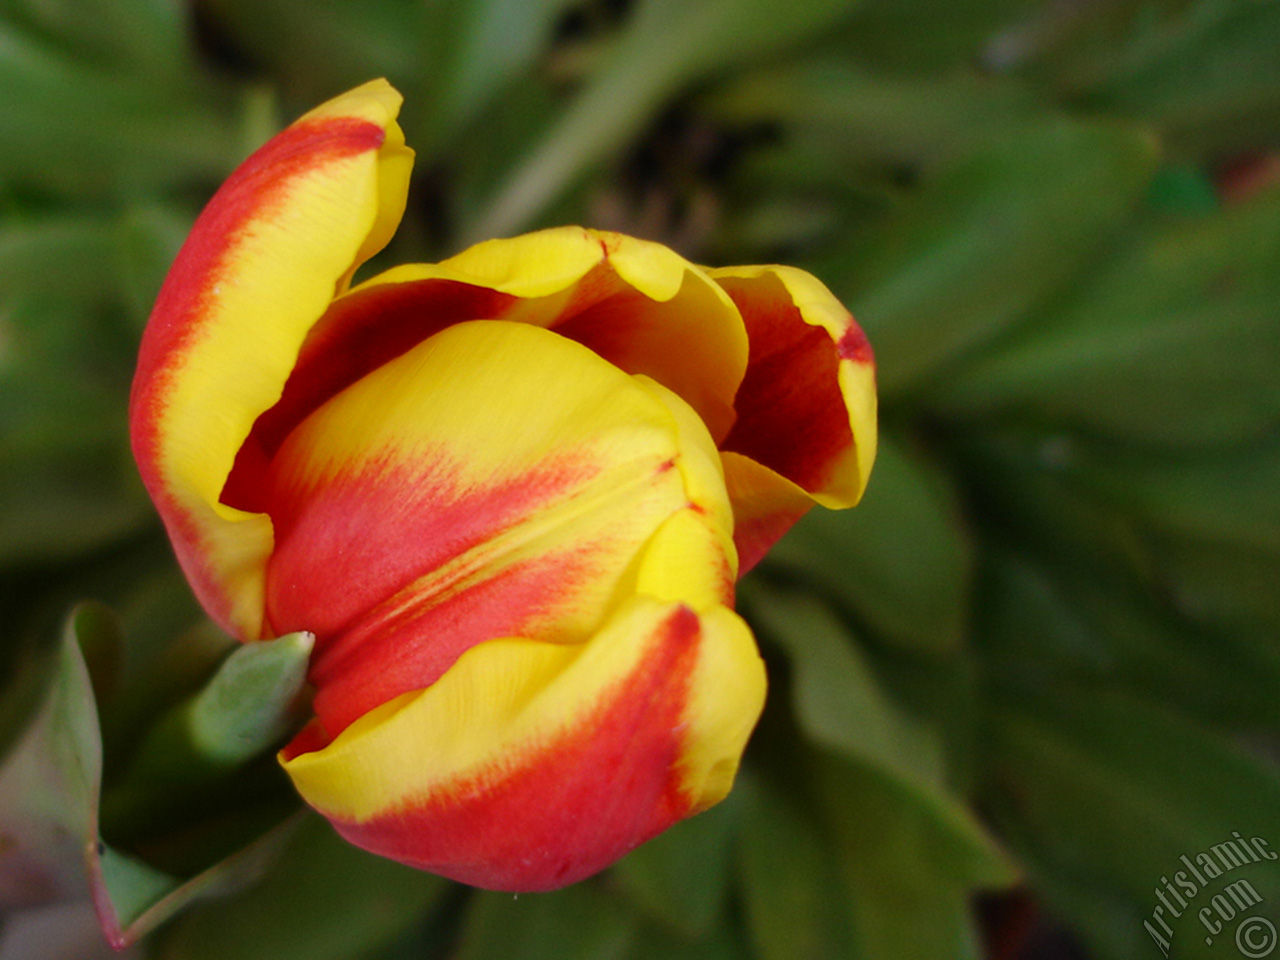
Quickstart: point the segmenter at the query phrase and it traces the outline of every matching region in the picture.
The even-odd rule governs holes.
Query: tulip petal
[[[129,412],[134,451],[144,481],[165,522],[180,562],[206,610],[223,626],[244,640],[261,638],[264,573],[273,542],[268,518],[238,510],[219,502],[238,452],[258,416],[277,402],[307,332],[360,263],[385,243],[403,211],[412,156],[395,122],[401,98],[385,81],[374,81],[319,107],[267,143],[234,172],[202,213],[167,278],[144,336]]]
[[[708,274],[723,287],[742,313],[751,346],[748,367],[735,401],[736,423],[721,445],[736,520],[741,572],[746,572],[813,502],[834,508],[853,506],[860,499],[874,460],[877,433],[874,360],[868,342],[851,315],[818,280],[803,271],[781,265],[712,269]]]
[[[776,472],[741,454],[726,451],[722,455],[727,490],[734,514],[733,536],[740,563],[740,573],[745,575],[793,525],[813,507],[815,500],[801,488]]]
[[[747,339],[737,308],[704,271],[661,245],[614,234],[567,227],[482,243],[438,264],[401,265],[373,278],[338,299],[308,338],[281,400],[255,427],[252,448],[260,448],[269,459],[293,427],[330,397],[418,343],[456,323],[487,318],[517,321],[552,329],[587,346],[628,373],[648,376],[675,392],[700,415],[716,439],[724,438],[733,424],[733,399],[747,365]],[[236,471],[249,474],[262,465],[249,463]],[[237,485],[253,487],[251,478]]]
[[[305,800],[328,817],[348,840],[371,851],[480,887],[521,891],[552,889],[585,878],[680,819],[717,802],[730,788],[744,745],[763,703],[764,671],[747,626],[727,608],[717,606],[700,615],[684,606],[637,596],[626,602],[589,642],[565,646],[519,638],[495,639],[472,648],[431,688],[406,694],[361,718],[324,750],[282,754],[282,763]]]
[[[360,716],[402,693],[431,686],[470,647],[494,637],[519,635],[570,643],[591,635],[636,575],[636,556],[674,514],[694,510],[709,539],[684,599],[700,608],[730,598],[736,568],[730,534],[732,516],[715,447],[703,424],[681,399],[654,382],[629,376],[576,342],[537,327],[503,321],[474,321],[453,326],[382,366],[331,400],[295,429],[272,462],[265,497],[278,537],[267,581],[268,617],[274,633],[301,626],[317,635],[311,678],[317,689],[315,707],[324,736],[335,736]]]

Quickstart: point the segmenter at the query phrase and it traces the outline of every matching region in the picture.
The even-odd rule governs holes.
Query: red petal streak
[[[663,329],[655,316],[662,306],[622,282],[608,263],[602,263],[581,280],[572,297],[553,326],[558,333],[580,343],[627,372],[654,375],[653,364],[645,356],[648,339]]]
[[[861,364],[874,364],[874,355],[871,345],[862,328],[855,322],[851,322],[849,327],[842,336],[837,346],[837,350],[840,358]]]
[[[254,221],[270,219],[287,201],[296,181],[310,170],[363,152],[376,151],[382,146],[386,133],[379,125],[352,118],[330,118],[295,124],[269,141],[234,171],[201,213],[166,278],[143,337],[132,399],[131,420],[135,449],[145,478],[153,477],[159,439],[157,430],[165,404],[168,371],[180,365],[196,337],[214,299],[214,287],[227,274],[229,256]]]
[[[267,578],[267,615],[276,634],[307,628],[317,636],[311,678],[319,688],[315,709],[331,737],[360,715],[401,693],[430,686],[470,646],[496,636],[531,635],[537,623],[575,600],[573,586],[593,553],[593,544],[578,542],[541,551],[536,561],[504,561],[503,551],[519,545],[521,523],[580,491],[596,471],[592,465],[563,460],[480,489],[457,489],[457,469],[444,454],[423,458],[429,469],[368,466],[361,473],[335,475],[313,490],[278,490],[270,509],[278,540]],[[518,534],[514,545],[502,539],[512,530]]]
[[[363,471],[337,473],[315,488],[278,487],[270,511],[277,537],[269,579],[268,608],[273,627],[284,632],[295,629],[291,622],[305,620],[317,637],[316,655],[323,653],[326,640],[343,631],[351,621],[392,595],[404,584],[497,537],[592,476],[593,467],[569,462],[554,463],[478,490],[459,489],[455,478],[459,471],[445,453],[438,453],[426,467],[366,465]]]
[[[721,448],[748,456],[809,491],[821,489],[839,455],[854,443],[848,414],[838,381],[838,365],[846,351],[859,356],[870,353],[864,338],[853,333],[857,325],[850,326],[838,345],[824,328],[807,324],[780,281],[771,275],[749,280],[725,277],[718,280],[737,305],[744,317],[750,344],[748,369],[734,401],[738,419]]]
[[[680,292],[671,301],[654,301],[625,283],[607,262],[597,266],[581,280],[552,326],[558,333],[582,344],[629,374],[647,376],[667,387],[695,408],[716,440],[728,433],[734,416],[728,401],[737,376],[728,376],[733,360],[725,351],[732,349],[733,341],[718,325],[738,322],[726,320],[727,307],[722,307],[692,274],[686,273]]]
[[[521,756],[504,755],[480,775],[453,783],[432,795],[364,823],[333,821],[339,832],[358,846],[420,868],[478,887],[520,892],[555,889],[592,875],[691,812],[689,799],[682,793],[680,771],[682,719],[690,674],[697,660],[701,629],[696,615],[683,606],[672,614],[626,680],[601,694],[601,708],[553,741]]]
[[[592,570],[589,545],[556,552],[481,573],[468,569],[465,582],[459,586],[452,577],[425,590],[413,582],[346,630],[314,664],[310,677],[317,690],[313,707],[327,734],[334,736],[365,713],[403,693],[432,685],[470,647],[496,637],[545,634],[543,627],[571,598],[573,584]]]
[[[228,629],[228,601],[208,567],[201,540],[202,535],[169,485],[172,480],[163,474],[161,428],[172,384],[191,350],[198,345],[202,325],[207,322],[218,282],[233,277],[234,253],[243,236],[258,222],[273,216],[286,203],[297,180],[313,170],[361,153],[379,150],[386,136],[379,125],[352,118],[330,118],[295,124],[266,143],[233,172],[199,216],[165,280],[143,336],[130,405],[130,436],[141,477],[165,522],[176,553],[196,591],[211,614]]]

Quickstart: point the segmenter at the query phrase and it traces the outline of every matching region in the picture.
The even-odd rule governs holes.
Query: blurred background
[[[131,463],[124,413],[139,335],[163,275],[204,200],[249,151],[310,106],[377,75],[406,94],[402,123],[418,158],[405,225],[373,265],[444,257],[479,239],[575,222],[659,240],[706,264],[789,262],[814,271],[855,312],[877,352],[884,442],[868,494],[857,511],[809,516],[742,585],[741,600],[770,665],[771,698],[731,799],[642,848],[604,875],[555,895],[480,894],[360,853],[312,818],[280,828],[298,805],[270,759],[238,773],[233,803],[203,802],[103,837],[130,855],[129,882],[146,903],[266,832],[255,869],[231,873],[137,941],[127,955],[165,960],[810,960],[1016,960],[1266,956],[1266,939],[1236,940],[1237,925],[1254,915],[1280,924],[1280,866],[1261,859],[1200,883],[1178,910],[1176,872],[1237,833],[1280,843],[1280,1],[1263,0],[0,0],[0,752],[14,753],[60,673],[58,640],[73,602],[95,600],[77,623],[99,701],[107,782],[159,716],[200,686],[229,647],[194,604]],[[36,891],[11,856],[28,837],[0,774],[0,958],[110,956],[79,888]],[[1245,903],[1211,896],[1243,876],[1262,901]]]

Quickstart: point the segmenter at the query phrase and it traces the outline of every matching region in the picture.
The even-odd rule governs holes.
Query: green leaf
[[[886,784],[901,804],[908,804],[940,842],[945,842],[981,882],[1004,883],[1009,877],[1008,865],[976,819],[947,783],[940,738],[922,722],[901,710],[883,691],[880,682],[840,621],[820,602],[799,592],[770,588],[756,581],[743,599],[751,619],[767,637],[783,644],[792,664],[794,707],[799,725],[817,746],[840,757],[863,776]]]
[[[0,650],[0,733],[0,764],[12,751],[16,743],[26,732],[32,719],[43,703],[57,657],[57,648],[45,643],[37,625],[27,622],[13,628],[7,642]],[[7,589],[0,594],[6,609],[26,612],[23,606],[24,594],[30,584],[13,577]],[[9,613],[10,618],[15,621],[20,618]]]
[[[1151,459],[1122,449],[1107,449],[1075,437],[1024,432],[990,433],[961,450],[974,494],[974,507],[1017,553],[1003,559],[997,551],[983,578],[982,615],[973,632],[990,675],[996,664],[1011,671],[1010,683],[1036,685],[1062,675],[1122,677],[1135,688],[1179,704],[1206,719],[1246,725],[1273,724],[1280,699],[1280,656],[1274,648],[1274,577],[1278,551],[1265,545],[1269,503],[1258,502],[1259,537],[1250,539],[1246,521],[1228,524],[1233,494],[1227,481],[1218,488],[1224,501],[1216,502],[1208,485],[1203,499],[1169,497],[1185,481],[1214,479],[1188,457]],[[1253,478],[1241,470],[1240,502],[1247,515]],[[1144,485],[1133,485],[1128,469],[1143,463],[1150,469]],[[1266,500],[1265,466],[1258,462],[1262,498]],[[1207,533],[1217,527],[1217,542]]]
[[[643,910],[676,934],[691,938],[707,935],[723,912],[730,882],[729,864],[731,839],[735,829],[737,800],[735,792],[712,809],[679,823],[635,850],[616,865],[612,875],[622,890]]]
[[[821,602],[797,591],[780,589],[755,582],[742,599],[746,611],[765,636],[782,644],[792,662],[795,706],[800,727],[817,742],[901,780],[922,793],[937,794],[944,778],[939,745],[926,728],[904,713],[885,695],[873,670],[840,620]]]
[[[965,67],[980,59],[986,42],[995,39],[1001,28],[1017,25],[1025,15],[1040,6],[1035,0],[864,0],[847,28],[832,38],[832,45],[851,52],[860,61],[898,72],[941,72]]]
[[[853,5],[847,0],[797,0],[782,6],[767,0],[710,0],[692,5],[679,0],[641,0],[606,60],[536,149],[517,167],[469,232],[469,241],[510,234],[533,221],[584,172],[616,152],[647,124],[670,98],[695,81],[806,38],[841,18]]]
[[[0,17],[33,33],[45,36],[79,59],[98,62],[161,78],[193,67],[187,35],[189,11],[177,0],[85,0],[50,2],[34,0],[3,0],[0,4]]]
[[[91,289],[68,279],[65,289],[57,289],[63,266],[52,263],[48,266],[49,276],[29,283],[31,275],[12,277],[13,284],[0,299],[0,327],[5,339],[0,354],[0,389],[12,394],[15,403],[26,390],[26,411],[11,408],[9,401],[0,407],[0,426],[22,444],[86,448],[107,446],[124,438],[126,397],[122,396],[136,361],[136,338],[120,326],[114,313],[119,301],[119,288],[110,274],[87,270],[103,286]],[[91,398],[102,410],[81,407],[79,428],[70,413]],[[111,424],[111,418],[118,418],[111,433],[104,437],[103,423]],[[66,419],[54,429],[47,422],[56,416]],[[88,254],[89,250],[67,250],[70,257]],[[32,274],[38,272],[38,264],[32,262]]]
[[[620,902],[590,883],[583,883],[556,892],[519,895],[481,892],[472,898],[461,932],[461,944],[456,954],[457,960],[508,960],[514,956],[525,960],[620,960],[628,955],[638,929],[638,918],[626,911]]]
[[[1222,204],[1217,190],[1209,171],[1190,164],[1167,164],[1154,176],[1148,196],[1148,205],[1155,214],[1179,216],[1204,216],[1214,214]]]
[[[1215,624],[1238,636],[1259,638],[1260,644],[1280,634],[1280,592],[1275,589],[1280,580],[1280,557],[1273,552],[1263,554],[1207,543],[1155,536],[1151,538],[1151,552],[1158,558],[1161,573],[1180,610],[1201,624]]]
[[[804,790],[791,780],[772,782],[748,778],[744,784],[744,827],[740,842],[742,884],[748,927],[761,960],[788,960],[799,955],[824,960],[841,958],[978,958],[980,954],[968,902],[977,888],[1010,883],[1015,878],[1006,860],[985,843],[976,848],[944,828],[881,775],[823,751],[806,752],[816,807],[808,810],[801,799]]]
[[[560,102],[552,85],[537,75],[523,78],[484,110],[477,121],[484,128],[484,136],[462,136],[449,152],[456,169],[456,195],[452,199],[459,224],[467,224],[477,219],[491,196],[509,174],[513,162],[529,154],[561,112]]]
[[[5,500],[6,508],[0,523],[0,557],[4,562],[63,560],[115,541],[142,528],[150,518],[140,498],[131,489],[126,497],[115,489],[102,489],[104,478],[110,488],[111,478],[109,472],[95,482],[89,478],[72,474],[40,486],[26,478],[16,483],[7,477],[0,477],[0,496]],[[87,464],[73,469],[87,473],[95,465]]]
[[[287,824],[185,882],[162,873],[130,855],[107,846],[98,835],[98,803],[102,772],[102,753],[94,694],[81,651],[80,634],[100,630],[102,618],[77,610],[69,617],[44,703],[0,769],[0,895],[27,903],[92,895],[107,941],[119,948],[129,945],[194,900],[225,893],[261,872],[288,829]],[[86,635],[84,646],[94,646]]]
[[[760,196],[757,192],[752,203],[744,202],[731,211],[727,211],[720,236],[716,238],[715,259],[719,262],[739,262],[759,257],[759,251],[789,249],[810,245],[843,230],[845,221],[843,212],[834,201],[801,197]],[[781,178],[765,174],[764,181],[780,185]]]
[[[122,777],[112,785],[103,798],[103,827],[110,837],[135,839],[152,835],[216,799],[233,800],[217,791],[235,771],[279,743],[302,723],[301,698],[314,635],[296,632],[274,640],[244,645],[233,651],[199,694],[175,708],[152,729]]]
[[[1162,23],[1188,12],[1194,6],[1182,0],[1116,0],[1104,6],[1067,10],[1044,6],[994,42],[988,51],[988,63],[995,68],[1008,71],[1019,70],[1035,82],[1069,97],[1095,86],[1117,69],[1117,63],[1124,61],[1133,45],[1146,43],[1161,27]],[[1215,4],[1219,0],[1209,0],[1202,8]]]
[[[0,19],[0,87],[6,91],[6,109],[0,112],[0,176],[60,193],[151,193],[159,187],[225,176],[240,144],[228,97],[205,78],[185,73],[164,83],[83,62],[51,51]]]
[[[157,936],[153,955],[159,960],[345,960],[390,944],[450,890],[447,881],[368,854],[346,843],[318,816],[308,815],[265,880],[230,897],[195,907]]]
[[[111,219],[103,216],[65,214],[24,220],[13,218],[0,223],[0,302],[7,302],[21,295],[28,297],[56,296],[61,300],[101,302],[105,290],[110,289],[113,280],[111,255],[113,226]]]
[[[140,664],[149,660],[153,649],[149,639],[158,635],[169,641],[180,631],[203,617],[184,578],[173,562],[171,546],[158,530],[152,535],[80,563],[51,571],[38,568],[10,569],[2,579],[0,607],[8,625],[6,641],[0,649],[0,675],[4,678],[0,695],[0,756],[44,697],[58,647],[57,639],[68,608],[75,597],[92,596],[110,599],[123,632],[116,634],[115,612],[96,618],[108,635],[92,640],[108,647],[123,638],[125,647],[118,691],[99,700],[100,719],[103,723],[140,705],[136,680]],[[108,769],[116,769],[113,750],[104,743]],[[88,654],[94,685],[98,685],[97,668]],[[78,634],[83,641],[88,636],[82,626]],[[115,673],[115,667],[109,665],[106,674]]]
[[[976,847],[945,829],[904,798],[899,787],[835,757],[818,757],[816,771],[818,797],[831,829],[832,849],[845,882],[856,939],[863,955],[888,960],[912,960],[919,957],[978,960],[983,954],[968,901],[976,888],[1009,885],[1016,878],[1007,862],[987,842]]]
[[[1064,468],[1073,458],[1081,438],[1069,434],[1033,429],[998,429],[993,426],[984,431],[957,433],[951,452],[972,510],[989,530],[1000,530],[1003,538],[1019,544],[1035,553],[1100,571],[1104,576],[1117,576],[1142,566],[1144,550],[1142,535],[1132,518],[1083,490],[1064,476]]]
[[[107,915],[113,918],[106,932],[109,939],[121,937],[120,931],[144,916],[150,906],[160,901],[179,886],[176,879],[110,847],[103,845],[97,856],[96,890],[102,895]]]
[[[0,500],[7,506],[0,514],[0,563],[63,559],[82,553],[143,527],[153,515],[127,447],[126,397],[135,346],[96,307],[111,296],[90,288],[105,278],[93,267],[94,257],[107,252],[98,248],[98,224],[78,217],[55,224],[8,224],[0,235],[0,278],[10,284],[0,296]],[[48,277],[41,277],[40,259],[53,255]],[[78,270],[93,278],[85,284],[68,275]],[[78,256],[89,257],[89,264],[80,266]]]
[[[1245,730],[1274,727],[1280,720],[1280,654],[1269,635],[1225,630],[1221,622],[1209,621],[1198,627],[1163,604],[1132,579],[1104,568],[1089,570],[1062,559],[1053,567],[1024,556],[996,554],[986,574],[987,595],[982,620],[976,627],[988,689],[998,690],[1040,687],[1060,682],[1099,682],[1108,678],[1162,702],[1177,703],[1181,711],[1209,723],[1235,726]]]
[[[139,332],[145,326],[163,281],[181,246],[191,229],[194,217],[187,211],[154,204],[132,206],[118,222],[115,239],[115,260],[117,267],[117,287],[125,303],[129,306]]]
[[[239,764],[277,743],[298,724],[297,701],[305,683],[309,658],[314,642],[314,635],[302,632],[240,647],[228,658],[211,681],[184,712],[193,750],[214,765],[221,767]]]
[[[123,680],[126,645],[123,625],[117,613],[105,604],[87,602],[78,606],[74,612],[75,622],[74,629],[89,676],[96,704],[105,704],[113,698]]]
[[[240,645],[208,620],[196,605],[184,577],[172,566],[148,575],[135,575],[135,589],[122,600],[124,613],[128,615],[131,670],[127,672],[121,696],[102,717],[104,741],[112,761],[132,758],[152,728],[184,701],[196,696],[222,663]]]
[[[990,755],[993,791],[987,802],[999,826],[1053,895],[1066,890],[1056,905],[1112,955],[1129,957],[1154,948],[1142,924],[1159,904],[1154,891],[1163,889],[1162,878],[1188,872],[1180,857],[1192,859],[1233,838],[1233,832],[1280,841],[1280,780],[1273,764],[1259,762],[1230,743],[1158,706],[1101,685],[1060,686],[1056,689],[1024,689],[995,713]],[[1225,956],[1223,946],[1207,950],[1196,912],[1233,880],[1248,879],[1268,903],[1280,898],[1280,873],[1269,863],[1248,863],[1220,879],[1201,884],[1182,918],[1173,920],[1175,956]]]
[[[11,905],[82,896],[85,885],[85,848],[96,833],[96,807],[102,760],[93,690],[77,639],[77,628],[91,625],[74,611],[67,621],[43,703],[0,766],[0,894]]]
[[[1254,148],[1262,142],[1280,143],[1280,66],[1274,52],[1280,44],[1280,10],[1272,3],[1199,2],[1138,35],[1134,41],[1115,50],[1109,66],[1087,91],[1089,104],[1099,105],[1161,125],[1176,147],[1212,156]]]
[[[1280,337],[1275,337],[1274,304],[1280,288],[1280,191],[1273,191],[1248,203],[1195,221],[1161,225],[1136,232],[1061,302],[986,354],[963,366],[930,399],[946,413],[975,417],[1031,410],[1042,417],[1132,441],[1161,445],[1225,444],[1262,438],[1280,424],[1280,387],[1273,373],[1280,361]]]
[[[698,103],[715,118],[736,125],[778,124],[788,138],[801,138],[809,148],[820,143],[847,164],[851,162],[921,166],[934,163],[1019,128],[1048,110],[1026,87],[991,77],[961,76],[934,77],[877,75],[841,57],[784,62],[731,80]]]
[[[1052,467],[1046,493],[1039,503],[1042,511],[1051,514],[1059,500],[1053,493],[1086,498],[1098,509],[1124,519],[1132,534],[1132,549],[1143,553],[1143,562],[1156,570],[1164,566],[1160,545],[1178,545],[1213,551],[1222,558],[1233,552],[1240,559],[1232,565],[1243,572],[1246,560],[1255,560],[1264,566],[1280,558],[1280,517],[1275,492],[1280,486],[1280,445],[1275,442],[1178,455],[1137,452],[1064,436],[1058,438]],[[1033,438],[1008,436],[1006,454],[1021,458],[1023,471],[1033,467],[1036,456]],[[1174,592],[1171,596],[1180,607],[1182,603]]]
[[[1280,622],[1274,587],[1280,561],[1274,518],[1273,446],[1195,457],[1156,456],[1092,444],[1078,437],[991,433],[969,449],[984,449],[966,468],[980,494],[976,507],[1016,545],[1020,557],[996,564],[983,599],[983,620],[974,627],[990,672],[993,659],[1013,670],[1013,683],[1036,684],[1064,674],[1123,677],[1133,687],[1174,702],[1203,719],[1248,727],[1275,724],[1280,700],[1280,657],[1274,642]]]
[[[626,954],[626,960],[751,960],[751,955],[742,944],[734,928],[726,925],[718,927],[701,936],[691,939],[678,939],[662,928],[648,927],[641,930]]]
[[[1199,455],[1163,456],[1093,448],[1083,442],[1075,444],[1069,461],[1062,465],[1062,475],[1139,520],[1147,528],[1198,542],[1227,545],[1250,552],[1280,555],[1280,442],[1272,441],[1266,445],[1236,448]]]
[[[571,5],[572,0],[453,0],[435,6],[432,25],[423,33],[432,53],[426,66],[430,77],[419,95],[429,97],[432,105],[422,124],[421,137],[410,137],[416,149],[429,156],[442,141],[450,140],[530,66],[549,44],[557,21]]]
[[[852,309],[876,349],[880,390],[889,399],[912,389],[1025,318],[1030,311],[1059,290],[1098,247],[1114,234],[1145,189],[1155,161],[1155,143],[1145,132],[1118,126],[1060,120],[1030,127],[980,149],[941,170],[874,236],[838,247],[815,268]]]
[[[855,613],[871,630],[910,649],[927,653],[953,651],[961,644],[968,613],[973,550],[947,478],[920,457],[912,454],[890,436],[881,436],[873,478],[861,503],[854,510],[834,512],[818,509],[810,512],[770,553],[763,568],[785,570],[821,587],[828,595]]]
[[[99,841],[90,848],[87,862],[92,894],[104,934],[110,944],[120,950],[136,942],[194,903],[226,896],[259,878],[275,860],[281,848],[298,824],[296,818],[284,821],[232,855],[184,881],[169,876],[132,857],[116,851]]]
[[[402,91],[419,88],[427,46],[427,32],[438,4],[407,4],[398,0],[369,0],[356,4],[340,0],[313,0],[305,5],[288,0],[211,0],[201,8],[239,48],[268,69],[270,78],[285,90],[300,111],[375,77],[385,76]],[[409,105],[411,109],[427,109],[427,104]]]
[[[742,795],[743,823],[738,845],[741,883],[747,928],[759,960],[851,960],[862,955],[855,945],[852,920],[837,895],[841,882],[828,838],[824,836],[815,815],[801,808],[795,791],[756,777],[742,777],[734,790]]]

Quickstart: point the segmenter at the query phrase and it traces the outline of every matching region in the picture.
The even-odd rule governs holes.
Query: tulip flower
[[[387,242],[403,213],[412,156],[395,121],[400,95],[378,80],[315,109],[266,144],[234,173],[202,213],[166,280],[144,336],[130,410],[134,453],[187,577],[210,616],[245,643],[303,630],[313,633],[314,718],[279,755],[301,796],[356,845],[478,887],[519,891],[558,888],[600,870],[638,844],[725,797],[764,699],[765,674],[749,628],[732,610],[735,582],[809,506],[846,507],[858,501],[875,453],[875,400],[872,355],[858,326],[817,280],[780,265],[705,271],[658,244],[574,227],[483,243],[441,263],[398,266],[351,288],[352,273]]]

